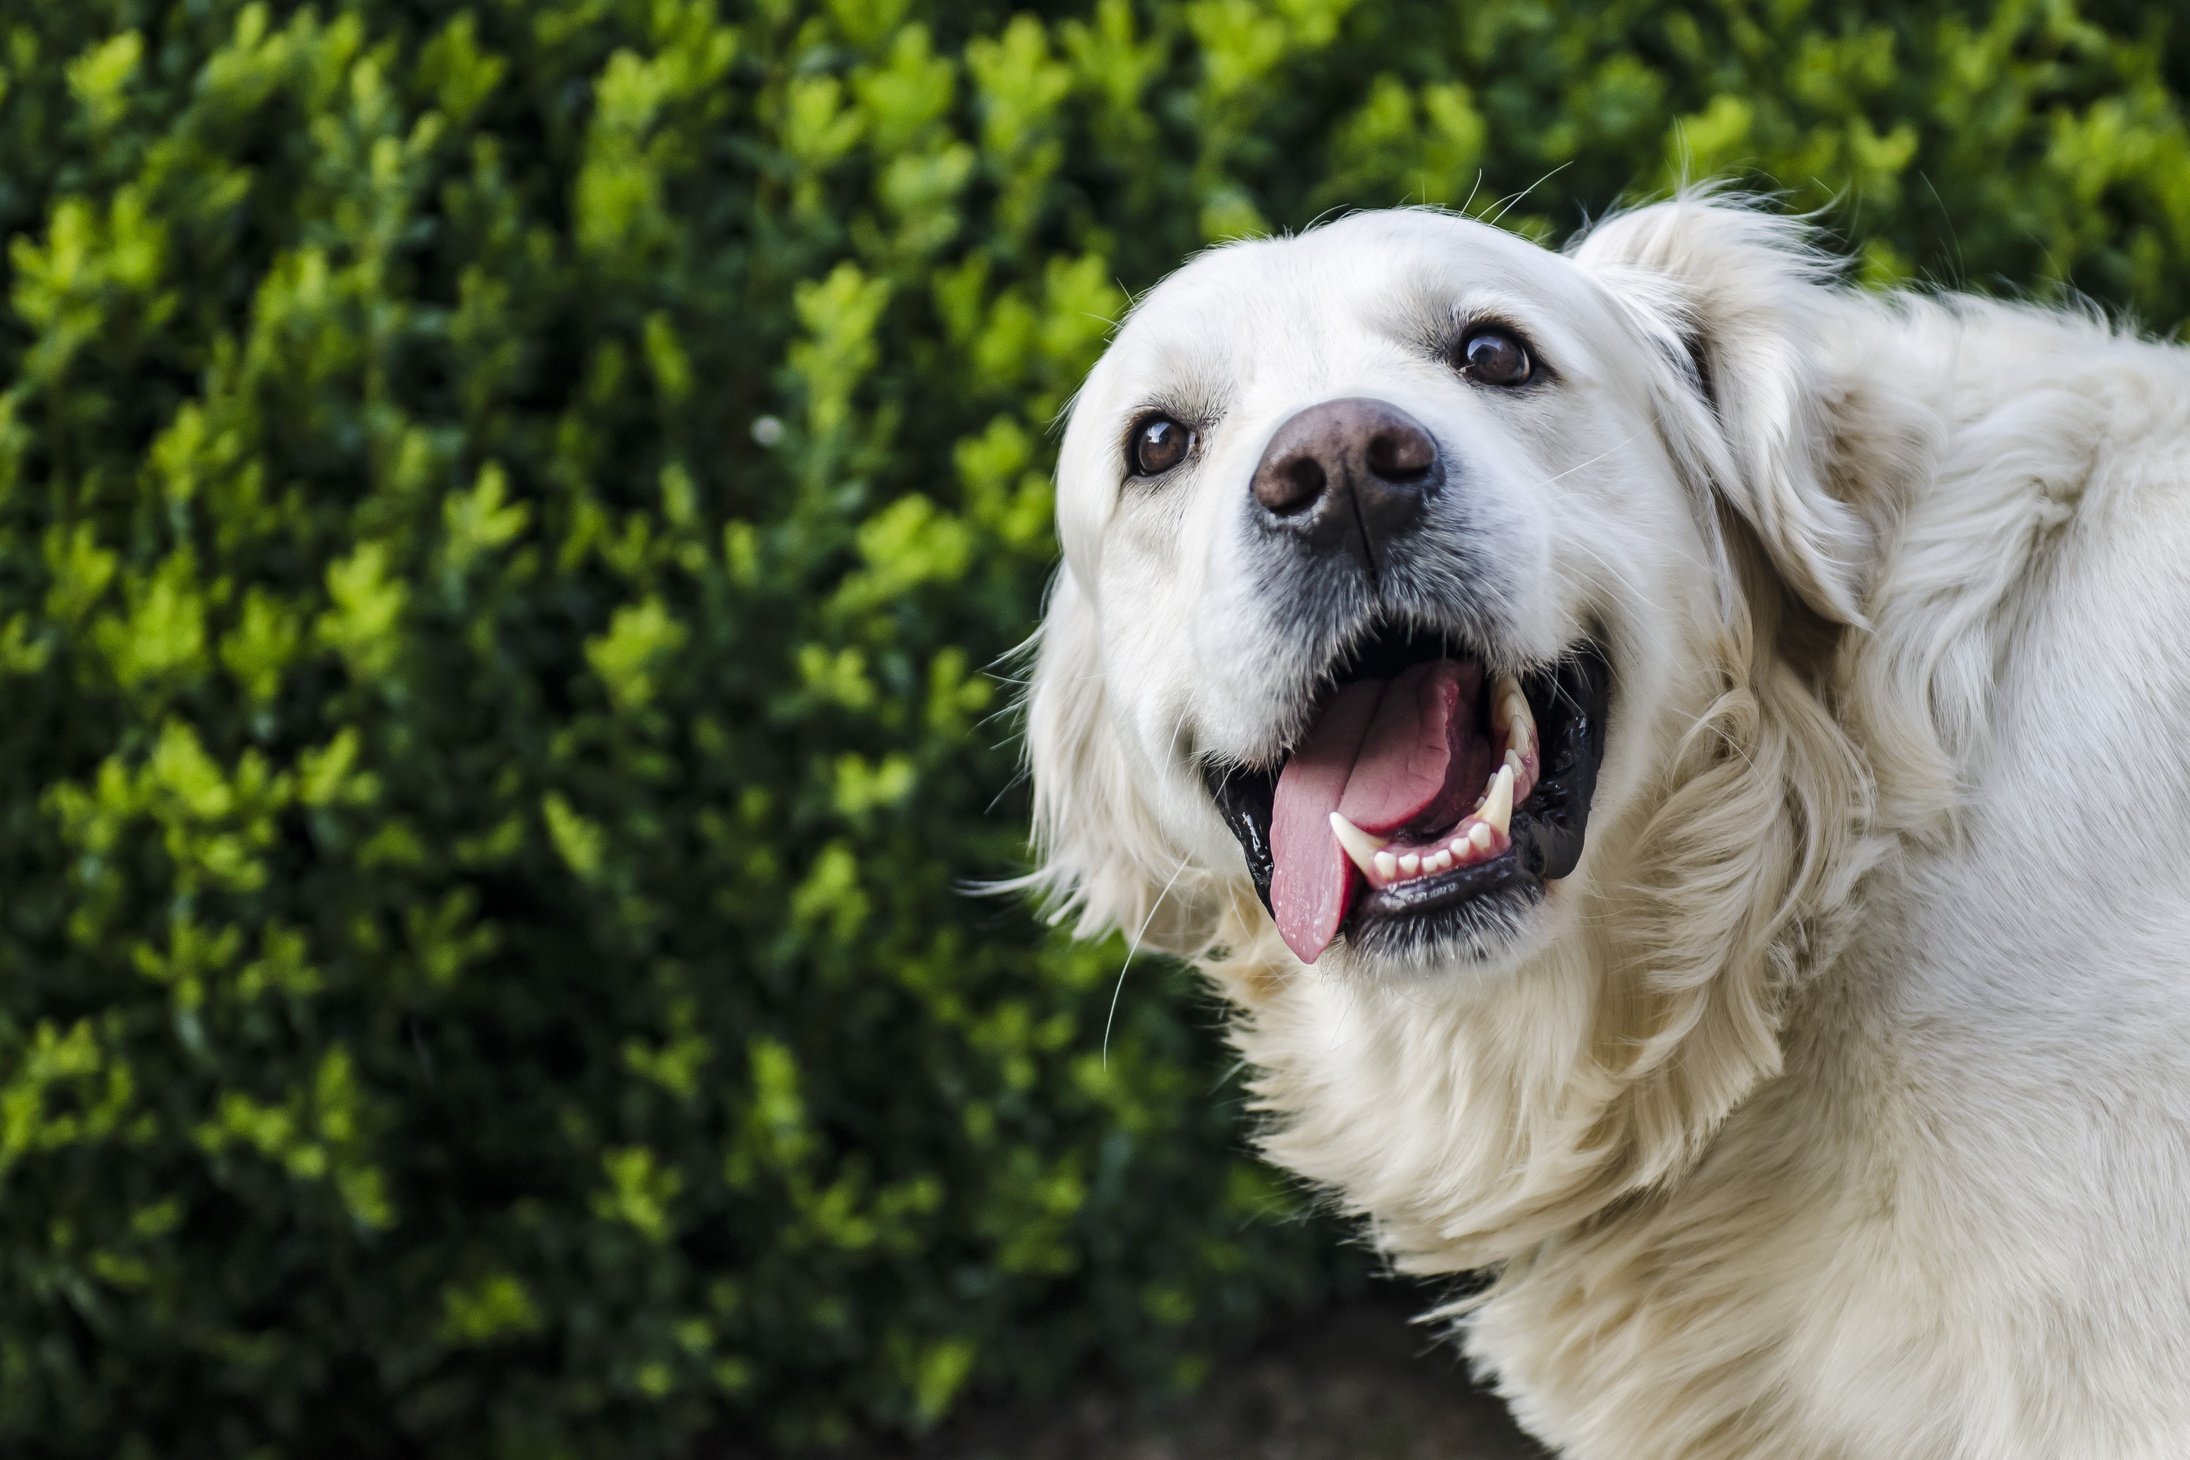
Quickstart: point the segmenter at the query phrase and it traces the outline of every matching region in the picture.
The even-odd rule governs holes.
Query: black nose
[[[1365,398],[1326,401],[1302,410],[1283,423],[1269,443],[1252,479],[1252,493],[1267,524],[1296,534],[1318,551],[1353,546],[1373,569],[1387,542],[1413,524],[1426,497],[1443,481],[1442,463],[1435,441],[1418,421],[1390,404]]]

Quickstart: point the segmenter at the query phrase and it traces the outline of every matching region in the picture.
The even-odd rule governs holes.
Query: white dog
[[[1573,1457],[1816,1457],[1820,1459],[2190,1457],[2190,357],[2077,314],[1965,298],[1863,293],[1836,285],[1797,224],[1745,205],[1693,196],[1615,216],[1562,253],[1434,211],[1378,212],[1201,256],[1141,300],[1078,396],[1064,441],[1057,513],[1065,558],[1041,632],[1028,722],[1045,882],[1090,933],[1111,927],[1198,958],[1238,1009],[1275,1160],[1334,1192],[1404,1272],[1493,1271],[1491,1285],[1444,1311],[1529,1430]]]

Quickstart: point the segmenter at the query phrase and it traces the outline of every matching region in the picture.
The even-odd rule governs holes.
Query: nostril
[[[1279,462],[1257,475],[1254,484],[1255,497],[1269,510],[1280,515],[1289,515],[1312,505],[1324,492],[1328,484],[1327,474],[1321,463],[1312,456],[1300,455]]]
[[[1425,475],[1436,464],[1437,454],[1435,446],[1426,433],[1418,429],[1401,427],[1379,431],[1369,441],[1366,454],[1368,466],[1379,478],[1401,482],[1413,481]]]

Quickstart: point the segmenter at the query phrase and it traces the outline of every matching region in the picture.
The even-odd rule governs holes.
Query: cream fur
[[[1237,1007],[1236,1042],[1258,1071],[1268,1154],[1362,1216],[1396,1267],[1419,1275],[1493,1269],[1491,1286],[1443,1313],[1531,1431],[1581,1460],[2153,1457],[2190,1455],[2190,357],[2076,314],[1960,297],[1866,294],[1834,285],[1796,223],[1735,202],[1692,196],[1613,217],[1563,255],[1427,211],[1359,215],[1293,239],[1232,246],[1198,259],[1145,298],[1083,390],[1066,437],[1058,509],[1066,560],[1042,632],[1028,725],[1046,884],[1091,933],[1116,926],[1197,958]],[[1266,756],[1300,730],[1308,660],[1269,584],[1245,581],[1232,521],[1262,441],[1302,404],[1373,393],[1416,413],[1466,465],[1477,530],[1516,572],[1500,623],[1515,653],[1545,657],[1600,622],[1617,684],[1611,734],[1583,861],[1509,950],[1487,962],[1379,968],[1339,947],[1306,970],[1280,944],[1192,767],[1196,755]],[[1523,407],[1460,384],[1393,321],[1417,304],[1498,311],[1529,329],[1563,379]],[[1184,481],[1124,484],[1118,444],[1134,410],[1185,398],[1204,414],[1200,449]]]

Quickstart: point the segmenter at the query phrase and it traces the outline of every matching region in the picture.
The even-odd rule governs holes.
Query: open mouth
[[[1592,645],[1581,644],[1559,661],[1513,674],[1490,671],[1479,656],[1442,634],[1394,624],[1371,635],[1338,666],[1300,742],[1273,767],[1218,766],[1208,773],[1214,800],[1241,844],[1257,890],[1293,953],[1311,964],[1342,934],[1367,953],[1404,955],[1459,941],[1486,948],[1543,897],[1545,884],[1572,873],[1580,858],[1603,742],[1611,675],[1604,658]]]

